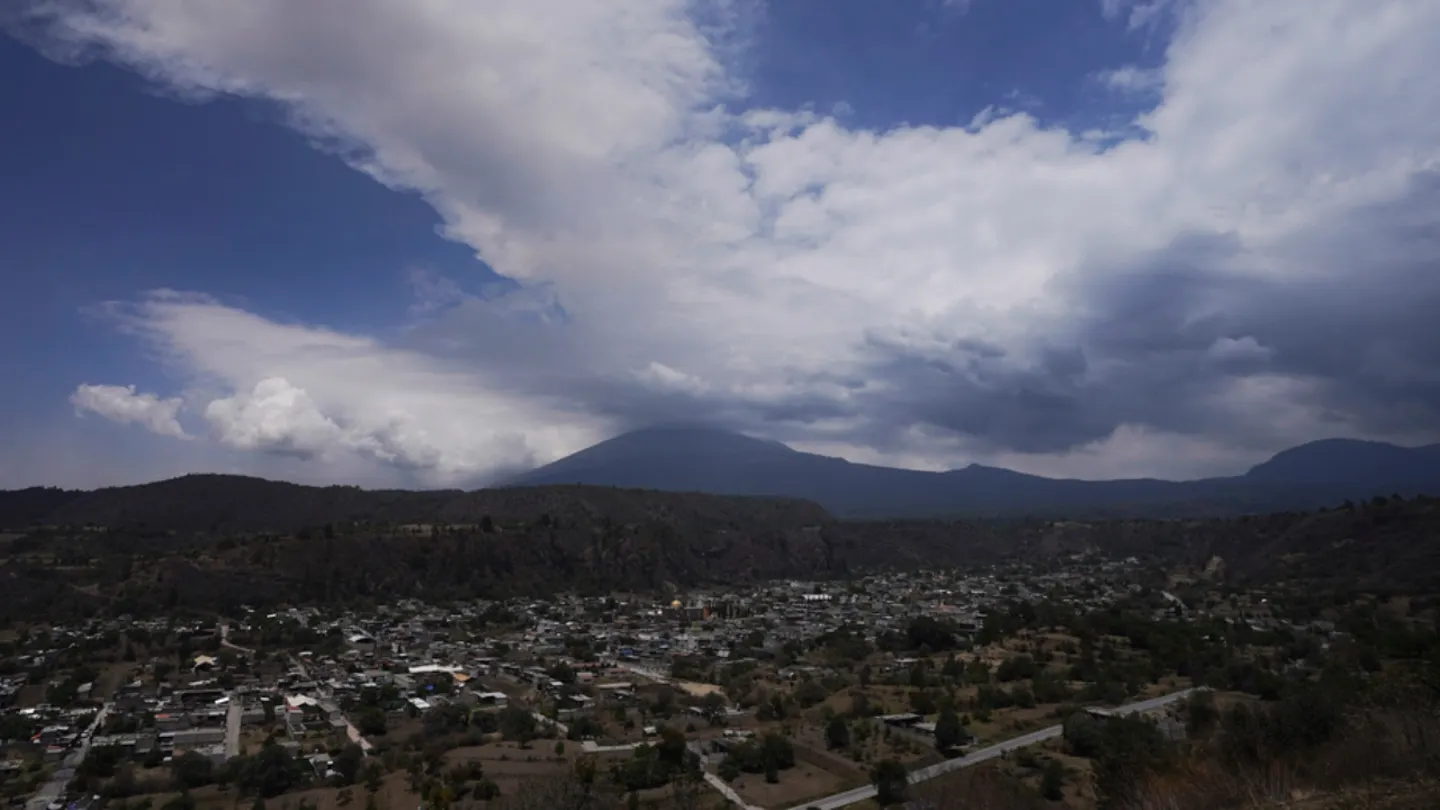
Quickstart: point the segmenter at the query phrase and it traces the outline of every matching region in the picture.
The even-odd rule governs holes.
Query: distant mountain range
[[[1341,439],[1320,440],[1289,449],[1237,476],[1185,481],[1138,479],[1095,481],[1049,478],[978,465],[942,472],[927,472],[852,463],[842,459],[797,451],[783,444],[716,429],[697,427],[668,427],[634,431],[601,443],[507,481],[505,487],[569,484],[734,495],[757,495],[807,499],[843,517],[898,517],[1029,514],[1080,517],[1111,516],[1211,516],[1325,507],[1347,500],[1394,494],[1440,494],[1440,444],[1409,448],[1384,443]]]
[[[347,486],[310,487],[232,475],[190,475],[168,481],[84,492],[40,487],[0,493],[0,529],[37,524],[141,525],[168,530],[279,530],[352,522],[471,523],[483,516],[521,520],[573,510],[632,522],[683,503],[688,511],[767,515],[760,523],[774,522],[779,511],[805,515],[811,525],[839,518],[1005,517],[1104,518],[1196,518],[1324,508],[1378,496],[1440,495],[1440,445],[1411,448],[1353,440],[1323,440],[1289,449],[1237,476],[1187,481],[1144,479],[1093,481],[1048,478],[977,465],[944,472],[926,472],[852,463],[841,459],[797,451],[783,444],[716,429],[671,426],[626,433],[488,489],[473,491],[369,491]],[[766,496],[761,500],[701,496]]]

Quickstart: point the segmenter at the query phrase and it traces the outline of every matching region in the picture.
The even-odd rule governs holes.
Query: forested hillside
[[[957,520],[839,521],[807,502],[583,487],[546,487],[474,492],[372,492],[346,487],[318,488],[223,476],[194,476],[150,485],[60,497],[54,490],[7,493],[0,515],[11,530],[0,543],[0,585],[6,592],[2,619],[53,611],[139,612],[191,608],[207,610],[247,603],[329,601],[407,597],[448,598],[498,597],[575,589],[652,591],[783,577],[835,577],[884,568],[983,565],[1011,559],[1058,566],[1068,554],[1131,556],[1241,584],[1287,579],[1371,591],[1440,591],[1440,500],[1381,498],[1318,512],[1192,520]],[[45,524],[32,524],[42,507]]]

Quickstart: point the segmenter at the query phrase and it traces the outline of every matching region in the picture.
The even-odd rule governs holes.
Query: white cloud
[[[202,411],[216,438],[225,446],[332,461],[358,456],[422,472],[425,481],[438,484],[462,483],[494,472],[529,466],[604,437],[604,423],[582,413],[565,411],[533,397],[520,398],[489,386],[486,377],[471,370],[455,369],[432,357],[387,346],[375,340],[320,328],[276,323],[204,297],[162,293],[133,305],[112,307],[111,315],[126,329],[163,351],[168,362],[196,384],[186,396]]]
[[[257,383],[252,392],[214,400],[206,406],[205,416],[221,442],[229,446],[245,450],[263,450],[306,457],[321,454],[340,445],[345,432],[333,421],[322,413],[304,390],[294,387],[284,378],[267,378]]]
[[[138,393],[134,385],[125,386],[80,384],[71,395],[70,401],[79,413],[89,412],[122,424],[138,424],[157,434],[177,438],[189,438],[176,417],[184,402],[179,398],[162,398],[152,393]]]
[[[176,88],[264,97],[288,106],[297,125],[385,184],[420,193],[444,216],[446,236],[469,245],[501,273],[531,285],[516,296],[470,297],[432,279],[421,284],[420,323],[398,343],[273,321],[201,298],[150,297],[122,316],[196,379],[197,408],[219,413],[230,444],[347,452],[462,477],[567,453],[677,395],[766,425],[779,437],[932,467],[969,457],[1011,458],[985,436],[941,431],[932,424],[894,424],[887,447],[872,442],[883,417],[864,404],[901,396],[890,380],[873,378],[873,352],[940,356],[980,341],[999,348],[962,370],[982,390],[1002,390],[998,378],[1046,367],[1056,345],[1092,350],[1076,322],[1093,306],[1080,292],[1197,233],[1237,245],[1207,269],[1257,283],[1302,285],[1314,277],[1364,279],[1364,268],[1314,260],[1302,250],[1354,211],[1402,197],[1419,171],[1440,166],[1439,4],[1408,0],[1314,0],[1304,3],[1209,2],[1188,9],[1157,75],[1118,66],[1109,81],[1156,82],[1156,105],[1137,121],[1149,137],[1111,147],[1020,113],[978,115],[969,127],[862,130],[814,112],[750,109],[727,61],[748,6],[727,2],[701,26],[683,0],[548,0],[383,2],[379,0],[103,0],[47,2],[51,41],[105,45],[116,58]],[[1187,464],[1122,443],[1192,448],[1185,426],[1117,408],[1121,442],[1075,445],[1077,453],[1109,452],[1162,473]],[[1305,381],[1245,388],[1247,403],[1265,413],[1317,410]],[[1123,376],[1127,364],[1097,354],[1069,377],[1091,386]],[[1175,3],[1104,2],[1105,11],[1139,25]],[[1059,450],[1027,461],[1030,468],[1071,469]],[[1214,349],[1233,357],[1247,337]],[[256,390],[278,378],[285,390]]]
[[[1125,16],[1127,23],[1127,27],[1132,30],[1155,26],[1169,14],[1173,14],[1182,9],[1186,3],[1193,0],[1100,0],[1101,13],[1106,19],[1115,20]]]
[[[1096,75],[1096,79],[1105,86],[1111,89],[1126,93],[1148,93],[1160,90],[1163,82],[1163,71],[1153,68],[1142,68],[1135,65],[1126,65],[1119,67],[1102,70]]]

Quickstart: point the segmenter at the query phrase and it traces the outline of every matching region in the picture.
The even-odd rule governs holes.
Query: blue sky
[[[1424,83],[1436,13],[1406,1],[1367,23],[1361,3],[1324,0],[1308,10],[1182,0],[805,0],[717,4],[701,19],[687,3],[637,2],[631,14],[598,17],[574,0],[498,3],[493,27],[460,1],[419,12],[368,0],[338,16],[264,0],[243,14],[218,1],[106,0],[27,7],[0,39],[5,148],[0,155],[0,338],[22,350],[0,355],[0,368],[17,393],[0,406],[0,484],[101,485],[214,469],[323,481],[466,486],[557,457],[617,431],[684,414],[856,460],[938,469],[979,460],[1055,475],[1200,475],[1236,469],[1288,443],[1337,434],[1420,442],[1435,437],[1436,390],[1424,370],[1437,346],[1405,335],[1393,299],[1319,296],[1354,272],[1419,284],[1407,300],[1429,301],[1425,247],[1440,92]],[[1303,299],[1354,352],[1322,346],[1286,308]],[[1349,228],[1363,234],[1366,260],[1326,267],[1327,244]],[[1367,227],[1398,208],[1417,220],[1410,229]]]
[[[0,103],[7,112],[6,145],[0,156],[0,173],[8,179],[0,199],[0,237],[7,246],[4,327],[8,340],[32,342],[47,355],[44,364],[20,355],[7,358],[4,372],[44,391],[44,396],[24,400],[32,415],[47,414],[74,389],[73,378],[112,375],[159,385],[159,371],[84,312],[94,306],[156,288],[204,291],[283,318],[311,320],[344,329],[392,329],[405,310],[394,303],[409,296],[404,270],[412,265],[447,272],[476,272],[475,251],[435,235],[440,218],[417,197],[392,192],[311,145],[284,123],[274,106],[236,98],[183,104],[137,76],[100,61],[77,67],[52,62],[14,39],[0,39],[0,72],[24,79],[0,85]]]
[[[964,126],[986,105],[1023,107],[1042,121],[1085,129],[1128,119],[1140,108],[1131,99],[1107,90],[1095,75],[1123,65],[1156,66],[1163,56],[1163,34],[1170,26],[1131,30],[1127,19],[1106,19],[1100,3],[1029,0],[948,4],[935,0],[901,0],[889,4],[855,0],[800,0],[771,4],[754,47],[755,102],[762,106],[797,108],[810,103],[826,111],[842,103],[855,111],[845,119],[861,127],[885,129],[898,124]]]

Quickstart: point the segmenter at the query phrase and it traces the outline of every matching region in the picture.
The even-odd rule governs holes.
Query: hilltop
[[[798,451],[780,443],[704,427],[662,427],[626,433],[509,480],[508,485],[580,484],[719,494],[791,497],[810,500],[843,517],[997,516],[1038,515],[1073,517],[1133,516],[1194,517],[1319,508],[1350,499],[1396,494],[1440,494],[1440,444],[1411,449],[1382,443],[1338,439],[1318,441],[1284,451],[1240,475],[1188,481],[1148,479],[1102,480],[1053,479],[978,464],[939,473],[852,463],[843,459]]]

